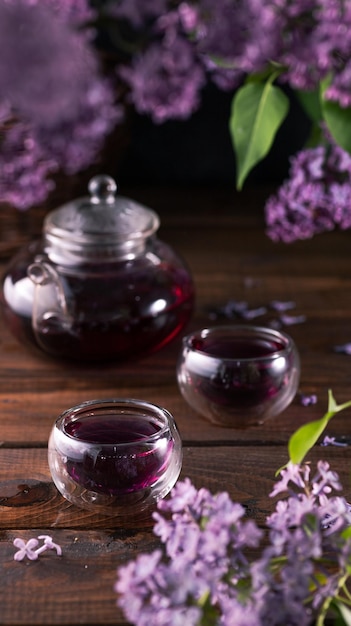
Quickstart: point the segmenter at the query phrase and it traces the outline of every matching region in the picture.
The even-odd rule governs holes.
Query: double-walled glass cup
[[[291,402],[295,395],[298,387],[300,374],[300,359],[294,342],[290,336],[284,332],[264,327],[244,325],[208,327],[185,336],[177,367],[177,379],[180,390],[184,398],[193,409],[214,423],[228,427],[242,428],[261,423],[283,411]]]
[[[110,514],[123,518],[146,510],[152,507],[171,490],[179,476],[182,462],[182,446],[180,436],[173,417],[166,409],[142,400],[128,399],[104,399],[85,402],[67,410],[59,416],[51,431],[48,447],[48,461],[54,483],[62,495],[75,505],[98,512]]]

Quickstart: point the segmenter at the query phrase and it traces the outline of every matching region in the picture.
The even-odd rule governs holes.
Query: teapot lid
[[[53,261],[59,263],[70,263],[80,261],[92,261],[115,258],[131,258],[137,255],[143,249],[146,238],[152,235],[159,227],[159,217],[154,211],[124,196],[116,196],[117,190],[116,182],[110,177],[105,175],[98,175],[91,179],[88,186],[89,196],[82,197],[68,203],[54,210],[47,215],[44,222],[44,235],[46,252]]]

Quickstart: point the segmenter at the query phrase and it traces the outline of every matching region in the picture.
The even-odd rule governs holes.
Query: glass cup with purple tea
[[[63,412],[56,421],[50,435],[48,447],[48,461],[53,480],[60,493],[68,500],[79,507],[123,518],[146,511],[160,499],[167,495],[177,480],[181,469],[182,459],[182,444],[173,416],[165,409],[145,401],[132,399],[105,399],[84,402]]]
[[[284,332],[264,327],[244,325],[229,325],[202,329],[194,332],[183,338],[183,344],[177,367],[177,379],[180,390],[184,398],[193,409],[214,423],[228,427],[244,428],[255,424],[259,424],[283,411],[291,402],[297,391],[300,375],[300,358],[294,342],[290,336]]]

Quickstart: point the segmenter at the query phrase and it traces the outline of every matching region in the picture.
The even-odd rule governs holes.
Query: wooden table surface
[[[292,403],[282,414],[260,426],[241,431],[212,425],[187,406],[176,385],[175,368],[181,337],[155,354],[133,363],[86,366],[58,362],[44,355],[32,353],[14,339],[1,321],[0,332],[0,623],[9,625],[60,624],[122,625],[127,624],[116,604],[114,586],[117,568],[140,552],[152,549],[157,545],[149,518],[143,524],[131,522],[120,527],[114,520],[78,509],[63,499],[52,483],[47,461],[47,441],[53,422],[62,411],[84,400],[108,397],[136,397],[164,406],[174,415],[183,440],[184,458],[181,478],[189,476],[197,487],[205,486],[211,490],[228,490],[232,498],[246,506],[248,514],[261,524],[274,506],[268,495],[274,481],[274,471],[287,460],[287,441],[292,432],[304,422],[321,417],[327,409],[327,391],[331,388],[338,403],[351,399],[351,356],[334,352],[334,346],[351,341],[351,284],[350,233],[336,231],[290,245],[272,243],[264,233],[263,207],[267,189],[252,189],[239,194],[227,189],[163,189],[139,188],[122,192],[156,209],[161,219],[160,238],[172,245],[186,260],[193,274],[197,294],[196,309],[188,330],[216,324],[224,320],[211,318],[210,310],[221,308],[230,299],[247,301],[251,309],[267,305],[267,313],[250,323],[271,323],[278,315],[268,306],[272,300],[294,301],[296,306],[289,314],[305,317],[305,321],[285,328],[295,340],[300,353],[302,371],[299,391]],[[63,547],[63,556],[47,555],[37,561],[14,562],[13,539],[35,537],[40,534],[48,534]],[[318,446],[309,455],[312,461],[322,457],[330,461],[342,479],[347,497],[351,497],[350,477],[351,451],[350,447]],[[17,243],[40,232],[41,220],[34,213],[23,218],[11,218],[14,222],[26,219],[18,242],[4,216],[0,217],[2,243],[2,269]],[[336,416],[327,429],[328,434],[351,436],[351,409]],[[300,393],[317,395],[317,403],[308,407],[301,404]]]

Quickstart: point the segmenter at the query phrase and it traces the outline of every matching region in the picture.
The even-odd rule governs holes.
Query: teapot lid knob
[[[106,203],[111,204],[115,202],[115,198],[117,191],[117,185],[113,178],[109,176],[105,175],[97,175],[90,180],[88,187],[89,192],[90,196],[90,201],[94,204]]]

